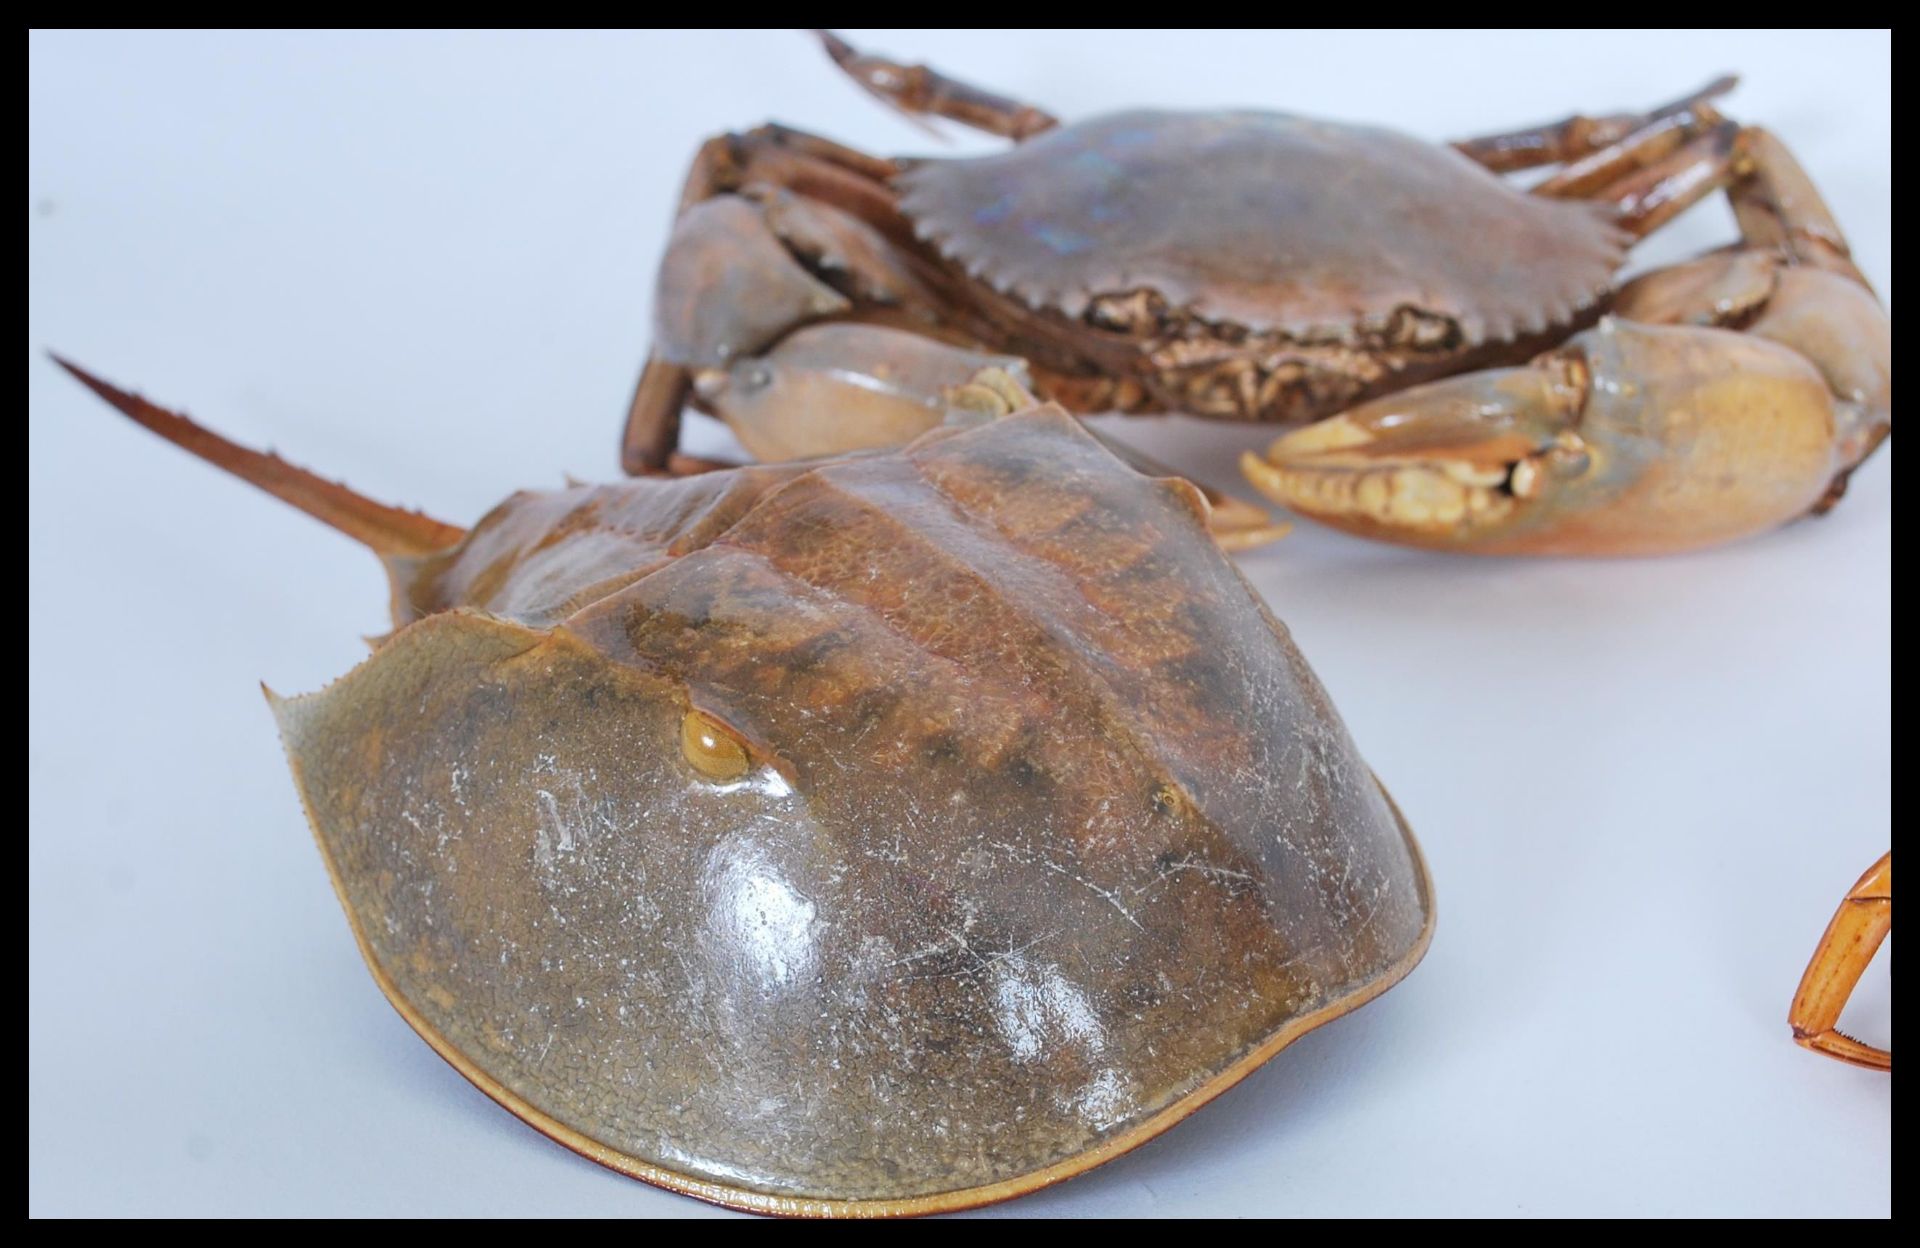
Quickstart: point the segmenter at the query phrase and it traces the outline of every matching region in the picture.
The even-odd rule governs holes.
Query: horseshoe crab
[[[1124,112],[1064,125],[1039,109],[821,35],[834,61],[874,95],[914,116],[940,116],[1016,140],[1005,153],[958,160],[877,158],[780,125],[710,140],[694,158],[655,294],[655,343],[630,409],[622,459],[632,473],[705,467],[673,453],[685,402],[722,418],[751,452],[828,453],[883,443],[938,422],[942,387],[975,367],[974,350],[1023,358],[1037,392],[1075,411],[1179,412],[1230,420],[1295,423],[1330,418],[1243,459],[1245,475],[1267,495],[1304,515],[1365,536],[1446,550],[1597,555],[1654,553],[1726,542],[1832,506],[1851,471],[1890,431],[1890,319],[1849,258],[1844,236],[1795,159],[1771,135],[1726,121],[1711,104],[1732,78],[1647,113],[1585,118],[1438,147],[1383,129],[1263,112]],[[1631,244],[1717,190],[1728,192],[1743,230],[1740,247],[1646,276],[1615,296],[1614,280]],[[1565,168],[1525,193],[1499,175],[1555,163]],[[1647,325],[1595,322],[1606,310]]]
[[[65,366],[139,424],[354,536],[384,560],[396,627],[360,666],[318,694],[270,700],[323,857],[372,975],[399,1012],[445,1059],[496,1101],[568,1148],[645,1181],[734,1207],[779,1214],[919,1214],[1001,1200],[1074,1175],[1163,1131],[1306,1032],[1372,999],[1407,973],[1427,948],[1434,911],[1420,851],[1282,627],[1208,536],[1204,499],[1184,481],[1141,476],[1066,415],[992,374],[959,396],[975,406],[892,452],[514,495],[468,530],[372,501]]]

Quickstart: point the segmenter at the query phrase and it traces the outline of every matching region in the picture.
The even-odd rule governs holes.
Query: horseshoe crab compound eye
[[[733,781],[744,775],[749,767],[746,751],[740,741],[727,729],[712,718],[696,710],[690,710],[683,719],[681,734],[681,747],[687,762],[704,777],[719,782]]]

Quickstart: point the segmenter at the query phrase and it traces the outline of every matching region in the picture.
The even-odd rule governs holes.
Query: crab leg
[[[862,53],[830,31],[815,31],[832,61],[869,93],[914,120],[926,115],[942,117],[985,132],[1020,141],[1058,126],[1057,119],[1032,105],[953,79],[925,65],[907,65]]]
[[[770,122],[757,127],[746,136],[750,140],[757,140],[771,146],[842,168],[873,182],[884,184],[901,169],[899,162],[885,157],[877,157],[824,137],[776,122]]]
[[[683,409],[691,392],[691,371],[652,352],[647,359],[630,403],[622,437],[620,456],[623,471],[636,476],[663,471],[680,438]],[[717,194],[721,176],[720,166],[725,156],[724,138],[707,141],[696,154],[683,187],[678,214],[683,217],[691,207]]]
[[[1616,223],[1638,237],[1646,237],[1691,206],[1730,186],[1738,175],[1734,156],[1740,131],[1736,123],[1726,121],[1652,163],[1628,173],[1600,190],[1596,198],[1613,206]]]
[[[1595,118],[1577,114],[1554,123],[1455,142],[1454,149],[1495,172],[1503,173],[1578,160],[1589,153],[1613,146],[1631,134],[1670,119],[1680,118],[1703,110],[1699,106],[1734,89],[1739,79],[1730,75],[1716,79],[1699,90],[1644,114],[1617,114]]]
[[[1728,192],[1743,235],[1751,246],[1777,248],[1796,261],[1837,272],[1871,291],[1871,286],[1852,261],[1849,245],[1830,209],[1792,153],[1778,138],[1763,129],[1748,127],[1739,136],[1737,159],[1744,175]]]
[[[1797,1044],[1858,1066],[1891,1071],[1891,1052],[1870,1046],[1836,1030],[1842,1011],[1856,985],[1891,928],[1891,855],[1890,851],[1864,874],[1842,902],[1807,967],[1790,1008],[1789,1019]]]
[[[1705,105],[1692,110],[1661,116],[1613,144],[1570,162],[1558,173],[1534,186],[1531,193],[1551,198],[1584,198],[1604,193],[1609,186],[1668,157],[1710,128],[1724,124],[1722,117]]]
[[[691,373],[684,367],[672,364],[651,354],[645,363],[631,400],[621,442],[620,459],[623,471],[633,476],[653,475],[665,469],[679,442],[683,409],[691,390]]]
[[[1690,132],[1671,121],[1658,123],[1541,184],[1536,193],[1568,197],[1586,197],[1613,204],[1619,224],[1642,238],[1717,189],[1726,191],[1747,248],[1776,250],[1795,262],[1829,269],[1871,289],[1853,262],[1844,234],[1817,189],[1788,148],[1767,130],[1735,125],[1704,109],[1702,115],[1715,118],[1713,126],[1676,147],[1676,137]],[[1618,173],[1610,182],[1601,179],[1610,170]]]

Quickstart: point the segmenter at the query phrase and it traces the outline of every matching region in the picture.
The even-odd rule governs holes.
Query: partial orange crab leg
[[[1891,851],[1862,876],[1838,908],[1804,974],[1788,1015],[1797,1044],[1865,1068],[1891,1071],[1891,1052],[1867,1045],[1837,1030],[1840,1015],[1853,989],[1891,928]]]

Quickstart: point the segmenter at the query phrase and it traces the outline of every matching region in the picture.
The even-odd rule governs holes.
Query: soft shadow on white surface
[[[347,671],[385,621],[380,571],[349,543],[119,422],[38,356],[47,347],[374,494],[466,522],[513,488],[612,475],[616,431],[646,339],[648,290],[686,159],[706,134],[775,117],[873,150],[925,150],[927,141],[837,78],[798,35],[31,35],[29,42],[29,1210],[39,1214],[708,1214],[708,1207],[633,1183],[564,1152],[492,1105],[413,1037],[364,973],[305,828],[256,682],[304,692]],[[1428,961],[1378,1003],[1303,1040],[1213,1105],[1132,1156],[992,1214],[1874,1214],[1890,1212],[1890,1081],[1803,1053],[1786,1036],[1786,1002],[1834,904],[1890,842],[1891,452],[1882,453],[1831,517],[1704,556],[1617,563],[1451,559],[1369,545],[1308,526],[1240,563],[1292,630],[1430,854],[1440,921]],[[1890,37],[1883,34],[1111,34],[861,32],[864,43],[1026,96],[1069,117],[1129,104],[1254,104],[1392,124],[1435,138],[1666,100],[1729,68],[1747,75],[1729,110],[1781,133],[1819,181],[1884,296],[1890,289]],[[1244,493],[1232,462],[1258,431],[1171,420],[1108,423],[1186,472]],[[1666,260],[1726,241],[1731,216],[1710,203],[1643,249]],[[1890,1037],[1890,957],[1882,954],[1848,1023]]]

